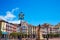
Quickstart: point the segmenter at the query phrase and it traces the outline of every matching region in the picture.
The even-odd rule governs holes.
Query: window
[[[22,29],[27,29],[27,27],[26,26],[22,26]]]
[[[24,33],[28,32],[26,30],[22,30],[23,34]]]

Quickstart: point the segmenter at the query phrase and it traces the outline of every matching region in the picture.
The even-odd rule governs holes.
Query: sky
[[[25,16],[24,20],[28,22],[28,24],[36,25],[41,24],[48,23],[54,25],[60,22],[60,0],[0,0],[0,19],[2,19],[10,22],[17,23],[19,22],[18,18],[18,14],[21,12],[25,13],[24,14],[24,18]]]

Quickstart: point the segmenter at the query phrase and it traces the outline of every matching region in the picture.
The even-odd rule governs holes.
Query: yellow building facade
[[[1,22],[1,30],[2,32],[6,32],[6,23],[5,22]]]

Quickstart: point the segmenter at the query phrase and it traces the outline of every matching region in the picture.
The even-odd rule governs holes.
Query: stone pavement
[[[37,40],[34,38],[35,39],[31,38],[22,38],[22,40]],[[18,39],[6,39],[7,40],[20,40]],[[5,39],[1,39],[1,40],[5,40]]]
[[[49,38],[49,40],[60,40],[60,38]],[[44,39],[46,40],[46,38]]]
[[[22,38],[22,40],[36,40],[36,38]],[[49,38],[49,40],[60,40],[60,38]],[[18,39],[6,39],[8,40],[20,40]],[[46,40],[46,39],[47,38],[43,39]],[[1,39],[4,40],[5,40],[5,39]]]
[[[24,38],[21,40],[36,40],[36,38]]]

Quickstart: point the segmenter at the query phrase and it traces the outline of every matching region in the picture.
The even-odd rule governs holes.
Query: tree
[[[23,32],[22,37],[25,37],[25,39],[28,35],[24,33]]]
[[[0,31],[0,36],[2,36],[2,31]]]
[[[18,36],[18,33],[14,32],[9,35],[15,38]]]
[[[0,31],[0,38],[1,40],[2,32],[2,31]]]
[[[19,31],[18,36],[23,37],[27,37],[27,34],[23,33],[20,33]]]
[[[19,38],[22,37],[23,34],[19,32],[17,33]]]

